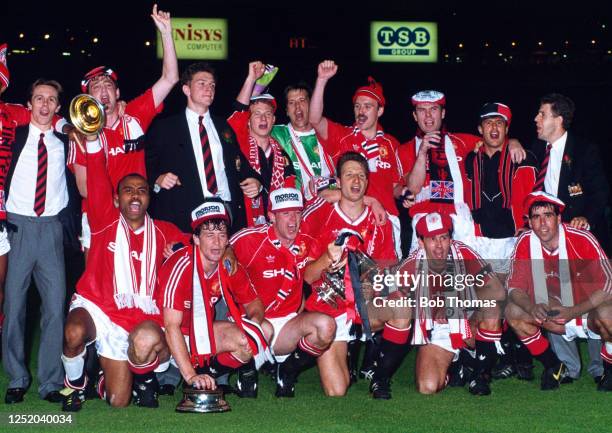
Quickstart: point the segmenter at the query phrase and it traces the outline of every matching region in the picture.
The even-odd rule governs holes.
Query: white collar
[[[188,122],[193,122],[197,124],[199,120],[200,115],[188,107],[186,107],[185,111]],[[204,122],[206,122],[210,120],[210,110],[208,110],[203,114]]]
[[[563,149],[567,140],[567,135],[569,134],[565,130],[564,134],[552,143],[551,144],[551,148],[554,149]]]

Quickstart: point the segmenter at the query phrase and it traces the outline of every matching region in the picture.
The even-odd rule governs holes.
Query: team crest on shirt
[[[385,158],[389,155],[387,147],[383,145],[382,144],[379,148],[379,151],[381,158]]]
[[[214,304],[221,296],[220,285],[218,280],[216,280],[211,283],[210,289],[211,291],[211,300]]]

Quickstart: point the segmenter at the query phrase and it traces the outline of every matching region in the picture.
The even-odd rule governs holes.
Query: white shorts
[[[565,324],[565,333],[562,337],[567,341],[572,341],[577,338],[587,339],[587,338],[600,340],[602,338],[596,333],[589,329],[587,325],[587,320],[585,316],[582,321],[581,325],[576,324],[576,319],[573,319]]]
[[[91,232],[90,227],[88,223],[87,213],[83,212],[82,215],[82,220],[81,222],[82,226],[82,230],[81,235],[79,238],[81,245],[83,249],[89,249],[91,244]]]
[[[347,314],[345,311],[342,315],[335,317],[336,325],[336,331],[334,341],[350,341],[355,338],[350,335],[350,331],[352,324],[352,320],[347,320]]]
[[[290,354],[282,355],[278,355],[274,354],[273,348],[275,344],[280,333],[285,325],[292,319],[298,315],[294,312],[282,317],[272,318],[265,318],[272,325],[274,332],[273,337],[269,345],[273,355],[277,363],[281,363],[285,361]]]
[[[0,256],[7,254],[10,250],[10,242],[9,244],[7,229],[5,228],[4,230],[0,231]]]
[[[84,308],[90,315],[94,323],[96,330],[96,339],[95,341],[97,353],[101,356],[111,359],[121,361],[127,361],[128,357],[127,353],[128,347],[128,332],[124,329],[113,322],[109,318],[96,304],[77,294],[75,294],[69,306],[69,311],[78,308]]]
[[[450,352],[454,354],[453,362],[458,359],[460,350],[452,347],[450,336],[450,326],[448,323],[444,324],[434,322],[433,328],[431,331],[430,343],[440,347],[445,350]]]

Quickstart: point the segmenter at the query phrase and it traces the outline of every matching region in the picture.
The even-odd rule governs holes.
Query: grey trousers
[[[557,356],[568,368],[569,376],[576,380],[580,377],[581,365],[581,360],[577,345],[577,340],[569,342],[560,335],[548,332],[548,337],[552,348]],[[589,356],[590,361],[587,370],[592,377],[603,376],[603,363],[600,354],[601,344],[601,340],[593,339],[587,339]]]
[[[39,385],[38,392],[42,399],[50,392],[61,389],[63,385],[64,373],[60,357],[62,352],[65,296],[66,292],[62,225],[56,216],[42,217],[29,217],[8,213],[8,221],[16,226],[18,230],[9,233],[11,248],[8,258],[8,269],[5,287],[4,310],[5,317],[2,336],[3,367],[9,378],[8,388],[27,388],[30,384],[30,376],[25,362],[24,343],[25,337],[27,293],[33,276],[41,301],[41,317],[40,324],[41,332],[37,370]]]

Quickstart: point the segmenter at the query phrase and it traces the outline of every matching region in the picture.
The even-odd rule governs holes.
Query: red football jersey
[[[119,222],[119,211],[113,204],[111,185],[104,167],[104,155],[102,151],[94,154],[88,154],[88,183],[89,197],[96,205],[89,210],[89,219],[92,235],[91,246],[85,271],[76,286],[77,292],[84,297],[93,302],[107,314],[113,322],[130,332],[132,328],[145,319],[149,319],[161,321],[161,317],[151,317],[138,308],[118,308],[114,299],[114,253]],[[168,243],[175,242],[189,243],[190,236],[181,232],[175,225],[162,221],[154,221],[156,249],[155,264],[158,270],[163,260],[163,250]],[[144,226],[137,231],[129,230],[130,255],[134,268],[138,286],[140,283],[140,268],[143,258],[141,253],[144,236]]]
[[[472,134],[454,133],[448,133],[454,148],[461,173],[465,173],[464,165],[466,156],[469,152],[474,150],[476,144],[481,138]],[[399,146],[398,156],[402,169],[403,173],[407,174],[411,172],[416,161],[417,157],[417,137]],[[455,212],[454,205],[446,203],[434,203],[429,200],[425,200],[417,203],[408,210],[411,217],[419,213],[426,213],[437,212],[449,214]],[[430,179],[428,171],[424,183],[424,187],[429,185]],[[462,182],[463,179],[452,179],[456,182]],[[465,197],[461,197],[462,202]],[[466,185],[463,187],[465,192]]]
[[[590,232],[573,228],[563,224],[566,236],[566,243],[573,294],[574,304],[578,304],[589,299],[590,295],[599,289],[612,294],[612,269],[605,253],[595,238]],[[528,293],[533,301],[535,301],[534,289],[531,265],[530,238],[532,231],[527,231],[520,236],[515,247],[511,260],[512,265],[508,276],[507,285],[508,289],[519,289]],[[542,255],[549,299],[553,297],[560,297],[559,264],[559,257],[558,250],[551,252],[542,247]]]
[[[302,231],[313,238],[310,255],[315,259],[319,258],[327,249],[327,245],[335,240],[340,230],[346,228],[354,230],[361,234],[364,241],[362,245],[354,236],[350,238],[349,245],[367,254],[375,260],[380,261],[382,265],[388,265],[397,261],[395,252],[392,225],[388,222],[382,226],[376,225],[375,217],[367,205],[361,216],[353,221],[341,210],[339,203],[331,204],[319,199],[303,213]],[[335,309],[319,299],[314,289],[312,294],[306,302],[306,308],[311,311],[319,311],[334,317],[341,315],[346,311],[346,304],[341,300],[337,303],[339,308]],[[321,281],[313,282],[313,287],[320,285]]]
[[[181,330],[184,335],[189,335],[191,327],[193,290],[193,245],[176,251],[162,266],[158,277],[158,289],[156,290],[157,304],[163,307],[183,312]],[[229,277],[229,291],[233,297],[235,303],[244,311],[242,305],[250,303],[256,299],[257,295],[243,267],[239,265],[235,274]],[[218,269],[211,276],[204,276],[208,282],[207,288],[211,307],[222,297]],[[217,321],[225,318],[216,318]]]
[[[265,318],[283,317],[299,310],[302,301],[303,269],[307,262],[318,258],[310,256],[310,249],[313,239],[308,235],[300,232],[297,237],[291,249],[282,246],[275,234],[272,226],[265,225],[260,227],[243,229],[235,234],[230,241],[236,256],[241,264],[245,267],[257,293],[266,308]]]
[[[106,156],[106,165],[113,187],[116,188],[117,184],[122,177],[130,173],[137,173],[146,177],[146,172],[144,154],[142,143],[145,134],[155,116],[163,110],[163,103],[155,108],[152,89],[148,89],[145,93],[139,96],[128,103],[124,115],[116,121],[114,125],[104,128],[100,136],[101,143]],[[87,166],[87,156],[75,145],[73,155],[69,163]]]
[[[326,141],[318,136],[319,141],[336,164],[342,154],[348,151],[354,151],[361,154],[368,160],[366,148],[370,145],[376,143],[379,148],[379,156],[376,166],[376,171],[370,171],[368,186],[366,194],[377,199],[389,214],[397,216],[398,212],[393,195],[393,186],[400,182],[402,174],[400,163],[396,153],[400,143],[390,134],[379,131],[373,139],[367,140],[360,131],[354,127],[341,125],[328,119],[328,131]]]

